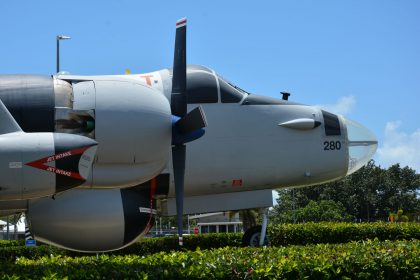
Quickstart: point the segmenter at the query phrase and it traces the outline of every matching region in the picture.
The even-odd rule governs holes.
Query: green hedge
[[[25,242],[24,240],[0,240],[0,248],[5,247],[18,246],[22,246],[26,243]]]
[[[318,223],[288,224],[282,224],[274,225],[268,228],[268,234],[272,246],[316,244],[321,243],[343,243],[362,240],[378,238],[380,240],[399,240],[420,239],[420,223],[386,223],[382,222],[368,223],[341,223],[322,222]]]
[[[212,234],[188,235],[183,237],[184,241],[183,250],[196,250],[197,248],[204,249],[219,248],[228,246],[233,247],[241,246],[242,242],[242,233],[232,233],[228,234],[224,233],[210,233]],[[120,255],[131,254],[147,255],[163,251],[168,252],[174,250],[179,250],[178,240],[178,236],[172,236],[168,237],[146,238],[126,248],[116,252],[112,252]]]
[[[35,259],[47,255],[62,255],[76,257],[76,256],[95,255],[70,251],[52,246],[46,245],[41,245],[34,247],[25,247],[22,242],[18,243],[11,241],[4,241],[3,243],[7,244],[9,242],[11,246],[0,246],[0,262],[14,262],[17,257],[24,257],[30,259]],[[221,234],[214,234],[192,235],[184,236],[184,246],[181,250],[195,250],[199,248],[205,249],[227,247],[225,246],[237,247],[241,245],[242,234]],[[164,251],[165,252],[169,252],[173,250],[179,250],[178,237],[172,236],[171,237],[149,238],[145,238],[124,249],[112,252],[113,255],[125,255],[129,254],[148,255]],[[20,246],[12,246],[17,244]]]
[[[101,255],[98,259],[94,256],[76,257],[47,256],[34,260],[23,258],[18,259],[15,263],[1,263],[2,279],[23,279],[27,278],[36,279],[44,278],[95,279],[148,279],[246,279],[277,278],[292,279],[328,279],[332,278],[349,279],[420,279],[420,240],[413,241],[366,241],[341,244],[324,244],[301,246],[254,248],[229,247],[210,250],[182,252],[160,253],[143,257],[136,255],[119,256]]]
[[[416,239],[420,240],[420,224],[414,223],[364,223],[360,224],[346,223],[307,223],[305,224],[294,224],[274,225],[268,228],[271,247],[272,246],[301,245],[327,243],[344,243],[369,239],[388,240],[405,240]],[[22,256],[27,258],[34,259],[44,254],[48,254],[74,256],[81,256],[86,254],[69,251],[45,245],[38,246],[35,248],[22,246],[23,242],[7,241],[3,241],[0,245],[0,261],[14,261],[16,257]],[[183,250],[194,250],[198,248],[202,249],[219,248],[228,246],[233,247],[237,247],[241,246],[242,234],[212,234],[192,235],[184,236],[184,245]],[[147,255],[164,251],[179,250],[178,239],[175,235],[171,237],[146,238],[128,247],[111,253],[115,255],[124,255],[128,254]],[[2,246],[10,242],[11,247]],[[17,244],[21,246],[14,246]]]
[[[13,263],[17,259],[22,257],[30,259],[36,259],[44,256],[55,255],[70,255],[72,252],[66,250],[51,246],[47,245],[40,245],[42,246],[30,247],[22,246],[8,247],[4,247],[0,248],[0,263]],[[77,254],[80,255],[82,254]]]

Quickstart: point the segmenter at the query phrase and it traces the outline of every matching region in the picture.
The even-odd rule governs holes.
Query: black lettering
[[[340,150],[342,146],[341,142],[339,141],[324,141],[324,150]]]

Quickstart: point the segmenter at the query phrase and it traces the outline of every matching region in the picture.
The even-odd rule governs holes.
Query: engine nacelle
[[[144,182],[159,174],[167,164],[171,145],[171,113],[168,100],[159,92],[138,82],[119,78],[107,79],[107,77],[93,77],[92,81],[77,82],[73,85],[74,97],[73,110],[76,112],[94,110],[95,120],[94,138],[99,143],[96,162],[93,167],[92,177],[87,183],[92,187],[130,187]]]
[[[33,133],[15,132],[0,135],[0,200],[4,200],[27,199],[52,195],[83,184],[89,176],[96,149],[96,142],[89,138],[83,136],[57,133]]]
[[[25,75],[0,75],[0,98],[22,129],[26,132],[56,132],[81,135],[94,139],[99,143],[91,174],[84,186],[95,187],[128,187],[140,184],[149,180],[160,173],[167,164],[171,145],[171,112],[168,100],[163,94],[141,79],[135,79],[128,76],[78,76],[64,75],[51,77],[47,76]],[[163,83],[156,80],[154,84]]]
[[[55,200],[50,198],[43,198],[30,201],[28,207],[28,216],[31,232],[37,240],[67,249],[85,252],[102,252],[116,250],[129,245],[148,231],[153,225],[154,221],[153,216],[154,212],[151,197],[150,188],[144,187],[136,187],[123,189],[74,189],[57,196]]]

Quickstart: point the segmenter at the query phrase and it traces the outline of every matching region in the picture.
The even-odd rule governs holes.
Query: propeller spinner
[[[201,107],[197,107],[187,114],[187,106],[186,85],[187,81],[186,64],[186,25],[187,21],[184,17],[176,22],[176,34],[174,56],[171,101],[171,111],[173,116],[172,121],[172,151],[173,169],[175,189],[178,233],[179,237],[179,245],[183,247],[183,210],[184,188],[185,165],[186,157],[186,148],[185,143],[195,140],[204,135],[204,127],[206,127],[206,119],[203,111]]]

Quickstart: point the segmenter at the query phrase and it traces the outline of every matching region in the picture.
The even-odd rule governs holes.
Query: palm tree
[[[24,214],[23,211],[22,213],[15,213],[14,215],[10,215],[6,217],[7,226],[6,230],[6,239],[9,240],[10,238],[10,225],[13,224],[14,226],[13,239],[17,240],[17,224],[21,218]]]
[[[256,226],[257,225],[259,209],[257,208],[253,208],[255,209],[248,209],[232,211],[229,211],[229,217],[230,219],[234,217],[237,213],[239,213],[239,217],[242,223],[243,231],[245,232],[252,227]]]

